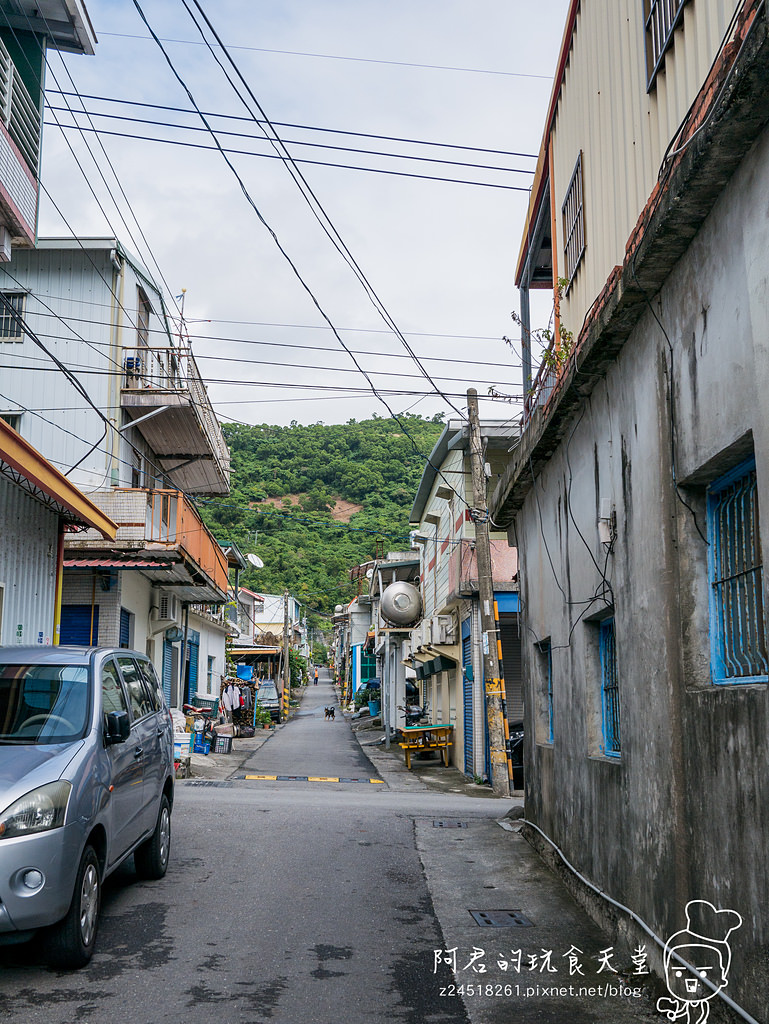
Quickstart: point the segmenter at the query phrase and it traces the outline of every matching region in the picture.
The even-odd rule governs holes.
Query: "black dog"
[[[333,706],[331,707],[324,707],[324,716],[326,720],[335,720],[335,710]]]

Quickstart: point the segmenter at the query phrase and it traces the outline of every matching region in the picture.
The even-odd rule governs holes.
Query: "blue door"
[[[120,610],[119,637],[119,646],[122,648],[130,648],[130,621],[131,615],[126,609],[122,608]]]
[[[188,637],[188,656],[187,689],[186,702],[190,702],[193,698],[197,691],[199,672],[199,649],[200,633],[190,629]]]
[[[166,699],[166,703],[171,707],[172,691],[173,650],[173,645],[165,638],[163,644],[162,685],[164,695]]]
[[[70,645],[96,646],[98,642],[99,605],[82,604],[84,605],[62,605],[60,628],[60,645]],[[93,630],[92,627],[92,614],[93,616]]]
[[[472,660],[471,631],[471,622],[469,618],[462,622],[462,657],[463,679],[463,717],[464,739],[464,772],[468,775],[474,775],[473,710],[473,683]]]

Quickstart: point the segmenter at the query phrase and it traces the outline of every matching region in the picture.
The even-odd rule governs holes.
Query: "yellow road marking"
[[[338,782],[339,782],[339,777],[308,777],[308,781]]]
[[[244,779],[251,780],[270,780],[274,781],[278,779],[276,775],[246,775]]]

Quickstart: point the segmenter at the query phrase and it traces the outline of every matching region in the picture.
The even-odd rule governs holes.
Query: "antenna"
[[[259,556],[253,553],[247,553],[246,557],[249,562],[254,568],[259,569],[264,567],[264,563]]]

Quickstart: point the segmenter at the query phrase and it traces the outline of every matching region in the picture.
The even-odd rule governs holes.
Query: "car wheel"
[[[94,949],[98,925],[101,895],[101,875],[99,862],[93,847],[86,846],[79,865],[71,904],[66,916],[57,924],[47,931],[47,947],[48,959],[52,966],[64,969],[76,969],[82,967],[90,961]]]
[[[162,795],[156,827],[151,837],[139,846],[135,851],[134,858],[137,875],[143,879],[160,879],[165,875],[169,861],[171,836],[171,809],[167,797]]]

